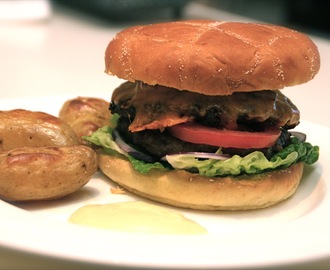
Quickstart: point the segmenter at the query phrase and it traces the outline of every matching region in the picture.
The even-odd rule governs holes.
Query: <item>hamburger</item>
[[[108,45],[105,54],[105,72],[125,80],[113,93],[109,107],[112,114],[112,124],[100,129],[85,139],[103,148],[99,152],[99,167],[110,179],[129,191],[152,200],[179,207],[204,210],[246,210],[264,208],[281,202],[294,194],[302,178],[304,164],[311,164],[317,161],[319,148],[306,142],[304,134],[291,131],[300,123],[299,109],[279,89],[304,83],[314,78],[321,66],[317,47],[306,35],[290,29],[275,25],[205,20],[189,20],[130,27],[118,33]]]

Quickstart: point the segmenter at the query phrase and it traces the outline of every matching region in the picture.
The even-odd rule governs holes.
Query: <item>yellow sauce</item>
[[[130,202],[106,204],[94,204],[86,205],[78,209],[70,216],[69,221],[73,223],[83,225],[105,229],[109,229],[128,232],[150,233],[169,234],[199,234],[208,233],[205,229],[193,221],[188,219],[178,212],[143,202]]]

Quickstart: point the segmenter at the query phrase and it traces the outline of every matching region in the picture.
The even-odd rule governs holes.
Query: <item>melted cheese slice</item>
[[[188,219],[178,212],[143,202],[135,201],[137,202],[130,202],[106,204],[94,204],[86,205],[78,209],[70,216],[69,221],[73,223],[93,227],[128,232],[150,233],[167,234],[199,234],[208,233],[205,229],[193,221]]]
[[[269,125],[279,127],[285,126],[292,128],[299,123],[300,113],[296,106],[283,94],[279,91],[271,90],[248,92],[237,92],[228,96],[210,96],[188,91],[180,91],[173,88],[158,85],[152,86],[137,82],[136,83],[126,82],[119,87],[113,92],[112,99],[112,103],[120,107],[119,111],[122,110],[121,114],[126,116],[135,117],[129,127],[129,132],[136,132],[148,129],[158,129],[162,131],[167,127],[197,119],[203,123],[210,121],[210,116],[213,120],[211,126],[233,130],[237,129],[237,123],[248,125],[267,122]],[[131,107],[134,108],[135,116],[130,114]]]

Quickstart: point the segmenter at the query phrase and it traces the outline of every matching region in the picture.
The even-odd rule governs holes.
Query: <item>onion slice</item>
[[[114,129],[112,134],[116,143],[123,151],[137,159],[142,160],[148,162],[156,162],[157,160],[152,156],[142,152],[134,148],[125,142],[116,129]]]
[[[208,153],[206,152],[185,152],[181,153],[169,154],[163,157],[162,156],[162,160],[167,160],[166,156],[178,156],[178,155],[182,156],[184,155],[193,157],[199,159],[207,159],[222,160],[226,160],[230,158],[231,158],[231,156],[226,154]]]
[[[301,142],[305,142],[306,141],[306,137],[307,137],[305,133],[294,131],[290,131],[291,135],[297,138],[299,138],[297,139]]]
[[[142,152],[136,149],[130,145],[126,143],[119,133],[116,129],[114,129],[112,134],[115,141],[120,148],[121,149],[128,154],[138,159],[148,162],[156,162],[157,160],[156,158],[152,156]],[[232,156],[225,154],[212,153],[202,152],[184,152],[180,153],[169,154],[161,158],[161,160],[166,161],[167,161],[166,156],[171,156],[182,155],[191,156],[198,159],[205,159],[224,160],[228,159]]]

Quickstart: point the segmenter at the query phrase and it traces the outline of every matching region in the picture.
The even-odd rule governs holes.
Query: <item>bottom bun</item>
[[[217,177],[211,178],[192,173],[182,170],[152,170],[147,174],[142,174],[135,170],[129,161],[124,157],[108,155],[99,153],[99,166],[102,172],[112,180],[124,188],[133,193],[152,200],[179,207],[203,210],[248,210],[264,208],[278,203],[288,198],[295,193],[303,174],[303,163],[297,163],[285,169],[249,176],[245,175],[237,177]]]

